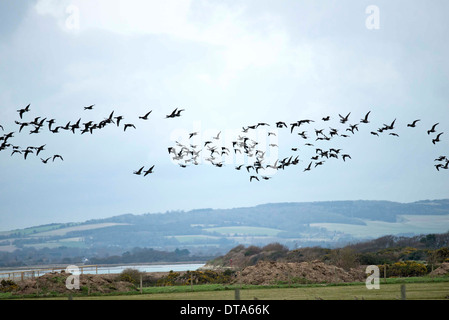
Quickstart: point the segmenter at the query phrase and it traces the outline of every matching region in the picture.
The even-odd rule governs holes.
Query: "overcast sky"
[[[0,137],[14,131],[14,136],[6,141],[24,150],[29,146],[46,146],[39,156],[12,154],[12,146],[0,151],[0,231],[55,222],[82,221],[128,213],[138,214],[206,208],[226,208],[250,206],[271,202],[291,202],[365,199],[408,202],[449,197],[449,170],[436,170],[434,160],[441,155],[449,155],[449,47],[448,1],[305,1],[151,1],[81,0],[0,1],[0,118]],[[181,168],[166,151],[169,146],[196,144],[205,150],[204,142],[210,140],[232,150],[232,141],[244,135],[241,129],[261,122],[271,124],[253,131],[255,140],[266,153],[265,165],[291,155],[298,156],[299,163],[267,174],[271,179],[250,182],[251,171],[234,169],[241,159],[227,158],[222,167],[216,167],[203,157],[198,164]],[[125,116],[119,127],[112,124],[91,133],[49,132],[47,122],[39,134],[30,134],[31,124],[20,131],[15,121],[30,122],[37,117],[56,120],[56,125],[103,121],[112,113]],[[339,148],[352,159],[325,159],[325,164],[304,172],[317,149]],[[315,129],[329,131],[331,127],[349,135],[347,139],[337,135],[329,141],[316,141]],[[302,119],[314,119],[313,123],[294,130],[276,127],[275,122],[284,120],[288,125]],[[378,137],[369,133],[395,120],[395,137],[386,133]],[[132,174],[141,167],[154,165],[154,172],[145,177]],[[186,109],[179,118],[165,118],[174,108]],[[64,161],[40,161],[55,154],[63,155]],[[360,129],[353,134],[346,130],[349,124],[358,124]],[[29,105],[30,109],[21,120],[17,111]],[[351,115],[346,125],[339,122],[339,115]],[[414,129],[406,126],[415,119],[422,119]],[[431,143],[438,132],[444,132],[438,143]],[[369,124],[359,123],[369,110]],[[307,130],[308,140],[303,139],[296,133]],[[123,130],[123,123],[132,123],[137,127]],[[152,110],[147,121],[137,118]],[[426,131],[438,122],[435,134]],[[191,141],[187,137],[190,132],[199,132]],[[212,139],[220,131],[221,140]],[[94,103],[94,110],[83,110]]]

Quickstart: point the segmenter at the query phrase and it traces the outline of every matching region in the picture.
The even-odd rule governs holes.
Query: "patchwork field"
[[[449,215],[401,215],[397,222],[392,223],[388,222],[364,220],[367,225],[356,225],[333,223],[312,223],[311,226],[320,227],[324,228],[330,231],[342,232],[353,235],[354,237],[363,238],[370,237],[375,238],[390,234],[402,234],[413,233],[417,234],[442,233],[449,231]]]

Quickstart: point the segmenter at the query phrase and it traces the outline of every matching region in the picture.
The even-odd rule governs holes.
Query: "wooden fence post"
[[[401,300],[406,300],[406,286],[407,285],[403,284],[401,286]]]
[[[241,289],[237,288],[235,290],[235,300],[240,300],[240,290]]]

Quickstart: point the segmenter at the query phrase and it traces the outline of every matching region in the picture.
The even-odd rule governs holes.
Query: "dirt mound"
[[[265,285],[273,284],[281,282],[288,283],[333,283],[350,282],[365,281],[366,277],[364,268],[351,269],[349,272],[341,268],[323,263],[317,260],[310,262],[285,262],[259,261],[256,265],[247,267],[237,273],[234,283],[248,284]]]
[[[437,276],[449,274],[449,264],[448,262],[444,262],[446,263],[443,263],[436,269],[431,272],[430,275],[435,276]]]
[[[136,287],[132,283],[124,281],[117,281],[117,275],[97,275],[85,274],[79,275],[79,289],[68,289],[66,286],[66,280],[70,274],[62,272],[63,273],[49,273],[34,279],[29,279],[17,283],[18,287],[19,288],[12,293],[21,295],[34,294],[44,295],[58,293],[58,294],[81,293],[103,293],[122,292],[135,291]]]

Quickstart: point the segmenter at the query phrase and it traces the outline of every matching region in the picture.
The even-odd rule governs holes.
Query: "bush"
[[[17,284],[14,281],[10,280],[2,280],[0,283],[0,292],[10,292],[18,289],[19,288]]]
[[[412,261],[403,261],[397,262],[392,264],[386,265],[386,271],[387,277],[403,277],[422,276],[428,273],[427,267],[423,264]],[[379,266],[379,268],[383,268],[383,266]]]
[[[129,268],[127,268],[122,271],[118,277],[119,282],[120,281],[124,281],[129,282],[136,285],[140,283],[140,278],[142,274],[141,272],[135,269]]]

